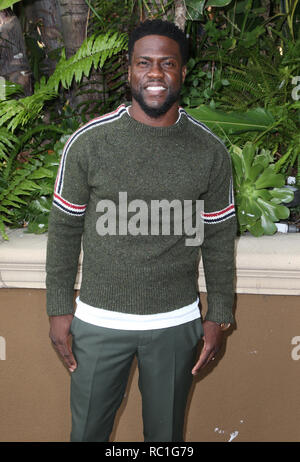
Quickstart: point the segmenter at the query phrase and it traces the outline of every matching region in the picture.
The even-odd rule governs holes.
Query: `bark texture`
[[[55,60],[49,58],[49,54],[54,50],[64,46],[62,31],[62,27],[58,0],[35,0],[25,4],[24,10],[29,27],[33,27],[38,30],[39,36],[39,41],[44,48],[46,57],[42,63],[43,69],[43,74],[49,76],[54,72],[56,64]]]
[[[184,0],[174,0],[175,12],[174,19],[174,23],[183,31],[185,30],[186,16],[186,8]]]
[[[7,9],[0,11],[0,76],[12,82],[17,83],[22,85],[26,96],[30,95],[32,92],[31,71],[26,54],[26,48],[20,22],[11,9]]]
[[[87,21],[89,9],[85,1],[86,0],[59,0],[59,6],[63,37],[66,50],[66,54],[67,58],[73,55],[76,51],[81,45],[87,35]]]
[[[90,13],[89,8],[84,0],[58,0],[59,6],[60,16],[62,27],[62,32],[66,53],[66,57],[68,58],[75,54],[80,47],[87,36],[88,21]],[[91,93],[82,94],[78,94],[79,86],[74,82],[72,86],[72,90],[69,93],[70,104],[73,109],[77,108],[78,112],[84,112],[88,119],[94,117],[94,113],[86,114],[84,103],[88,103],[89,111],[93,111],[93,106],[92,99],[98,98],[96,91],[103,91],[101,70],[92,69],[89,78],[82,76],[81,85],[84,84],[84,91]],[[96,81],[96,83],[88,83],[92,80]],[[79,107],[78,105],[84,105]]]

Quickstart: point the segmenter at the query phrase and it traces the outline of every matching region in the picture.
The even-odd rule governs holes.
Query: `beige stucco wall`
[[[225,441],[300,441],[300,395],[299,391],[300,375],[300,351],[292,341],[300,343],[300,309],[299,296],[238,294],[235,312],[237,326],[226,338],[223,349],[214,361],[195,380],[189,403],[186,424],[186,441],[220,442]],[[68,441],[70,429],[69,390],[70,375],[59,359],[48,338],[49,323],[45,311],[45,291],[41,289],[13,289],[1,288],[0,294],[0,359],[2,346],[2,358],[0,362],[0,441],[16,442],[21,441]],[[141,401],[137,385],[137,371],[134,365],[126,396],[120,410],[113,435],[113,441],[142,441]],[[202,301],[205,309],[205,294],[202,294]],[[3,344],[7,349],[3,360]]]

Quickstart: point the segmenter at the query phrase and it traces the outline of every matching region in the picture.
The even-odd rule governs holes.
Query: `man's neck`
[[[178,104],[176,103],[164,114],[159,117],[155,118],[151,117],[146,114],[135,100],[132,100],[132,104],[129,109],[129,115],[137,121],[147,125],[161,127],[165,127],[170,126],[175,124],[178,119]]]

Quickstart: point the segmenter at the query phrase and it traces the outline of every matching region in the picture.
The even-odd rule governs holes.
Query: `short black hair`
[[[128,51],[129,63],[131,63],[132,56],[135,42],[140,39],[146,36],[151,35],[160,35],[165,36],[174,40],[178,43],[180,49],[182,60],[182,64],[185,65],[188,60],[188,41],[183,31],[172,22],[166,21],[159,19],[152,20],[147,20],[141,23],[134,29],[130,35],[128,43]]]

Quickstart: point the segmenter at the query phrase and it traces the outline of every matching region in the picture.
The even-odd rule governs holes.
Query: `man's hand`
[[[203,324],[204,335],[203,337],[204,341],[204,345],[200,355],[199,359],[192,370],[192,374],[195,375],[200,371],[198,370],[204,367],[212,360],[213,360],[216,354],[221,347],[223,339],[223,332],[220,327],[216,322],[210,321],[204,321]]]
[[[54,316],[50,316],[50,331],[49,335],[52,342],[56,350],[59,354],[68,368],[71,373],[76,369],[77,365],[71,349],[70,345],[68,341],[70,333],[70,326],[73,319],[73,314],[68,315]]]

